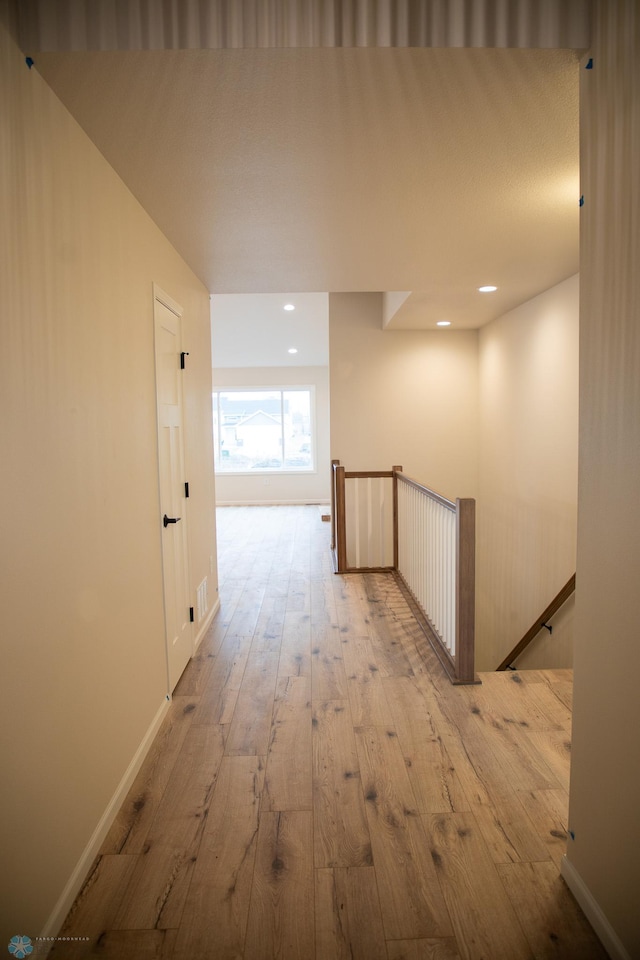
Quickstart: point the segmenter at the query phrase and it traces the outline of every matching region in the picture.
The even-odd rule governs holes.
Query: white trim
[[[631,956],[627,951],[596,900],[580,875],[569,859],[564,855],[561,861],[560,873],[577,901],[612,960],[632,960]]]
[[[329,499],[322,500],[315,498],[313,499],[294,499],[272,500],[260,499],[262,500],[216,500],[216,507],[241,506],[258,506],[313,505],[320,505],[322,506],[331,504]]]
[[[152,286],[154,299],[159,301],[178,317],[181,318],[184,312],[183,307],[172,298],[153,281]]]
[[[217,597],[211,609],[203,620],[194,641],[194,654],[204,637],[213,619],[220,609],[220,601],[219,597]]]
[[[57,936],[70,909],[83,884],[91,866],[99,852],[100,847],[124,801],[143,762],[158,732],[170,705],[169,699],[165,698],[162,703],[137,749],[118,786],[96,826],[93,833],[70,876],[52,912],[41,931],[40,937]]]

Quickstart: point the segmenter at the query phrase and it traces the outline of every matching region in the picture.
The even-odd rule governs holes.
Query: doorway
[[[168,693],[173,691],[193,652],[192,609],[189,605],[188,530],[187,503],[185,484],[184,457],[182,376],[183,372],[182,333],[182,308],[154,285],[154,319],[159,478],[160,512],[159,519],[162,541],[163,586],[168,680]]]

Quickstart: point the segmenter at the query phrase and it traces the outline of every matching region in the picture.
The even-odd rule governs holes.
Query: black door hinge
[[[183,350],[180,354],[180,369],[185,369],[185,357],[189,355],[189,352],[184,352]]]
[[[189,493],[189,484],[190,483],[186,482],[184,484],[184,488],[185,492],[184,494],[185,498],[189,498],[190,494]]]
[[[195,618],[194,613],[194,608],[192,605],[189,609],[189,614],[190,622],[194,623]]]

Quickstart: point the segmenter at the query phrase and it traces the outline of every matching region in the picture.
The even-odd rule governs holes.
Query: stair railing
[[[449,500],[415,480],[404,475],[399,465],[388,471],[347,471],[337,460],[332,462],[332,530],[331,549],[335,573],[378,571],[394,572],[418,622],[453,683],[478,683],[474,669],[475,625],[475,500],[469,499]]]
[[[395,569],[397,565],[397,525],[395,501],[396,483],[393,472],[402,469],[395,467],[388,471],[348,471],[337,461],[332,461],[332,551],[334,568],[337,573],[387,571]]]
[[[574,573],[542,613],[527,631],[522,638],[513,648],[496,669],[498,671],[503,671],[509,668],[512,664],[524,651],[544,627],[551,632],[552,628],[548,622],[570,597],[575,590],[576,575]]]

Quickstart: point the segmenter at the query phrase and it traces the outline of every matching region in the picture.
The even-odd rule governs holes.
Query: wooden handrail
[[[345,471],[345,479],[358,479],[381,478],[393,478],[393,470],[388,471]]]
[[[504,671],[517,659],[545,625],[547,620],[551,618],[562,606],[575,590],[576,575],[574,573],[541,615],[536,620],[522,638],[514,647],[496,669],[498,671]]]

